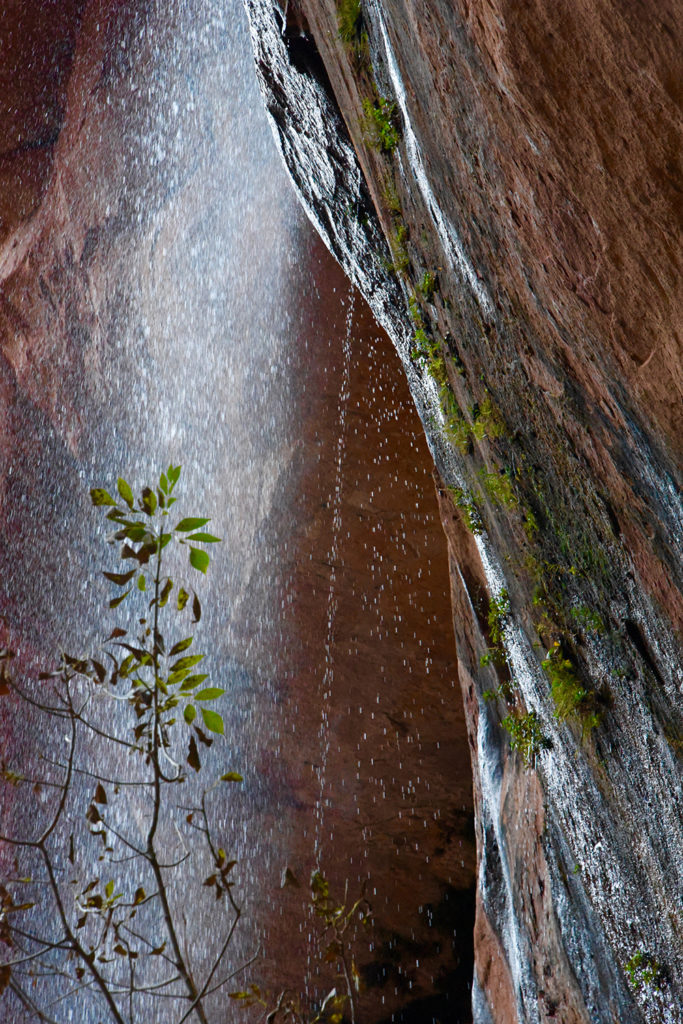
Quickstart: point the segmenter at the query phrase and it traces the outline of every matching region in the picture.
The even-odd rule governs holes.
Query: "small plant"
[[[531,543],[533,542],[538,532],[539,528],[537,520],[534,514],[531,510],[527,509],[525,512],[523,527],[527,540]]]
[[[480,665],[483,667],[490,665],[504,666],[507,662],[504,649],[499,647],[494,647],[492,648],[487,648],[486,652],[480,656]]]
[[[439,387],[440,391],[440,399],[444,390],[450,392],[448,374],[445,361],[441,355],[436,355],[428,361],[427,370],[429,374]]]
[[[605,625],[600,615],[586,605],[579,605],[571,609],[571,616],[577,623],[586,629],[599,635],[605,634]]]
[[[408,234],[406,226],[402,223],[398,223],[395,228],[390,239],[390,246],[393,262],[393,271],[396,273],[405,273],[410,265],[410,259],[407,248],[407,242]]]
[[[488,438],[495,440],[506,435],[506,426],[501,414],[488,395],[479,406],[473,417],[472,434],[478,442]]]
[[[469,425],[464,418],[456,404],[454,408],[446,418],[445,431],[447,435],[462,455],[466,455],[470,449],[470,441],[471,433]]]
[[[510,605],[508,593],[506,589],[502,589],[498,598],[492,598],[489,603],[488,620],[491,641],[496,645],[502,644],[504,637],[504,627],[510,612]]]
[[[389,213],[396,217],[401,217],[402,213],[402,204],[393,177],[390,172],[383,177],[382,184],[382,199],[385,207]]]
[[[415,346],[410,355],[415,359],[422,359],[428,361],[438,356],[439,352],[439,343],[435,340],[429,338],[423,326],[421,326],[416,329],[413,340]]]
[[[361,129],[366,140],[371,147],[383,153],[391,154],[399,143],[399,134],[394,122],[396,109],[396,104],[379,95],[375,101],[368,98],[363,100],[363,115],[361,119]]]
[[[427,302],[431,302],[436,288],[436,275],[429,271],[425,271],[420,281],[417,285],[417,290]]]
[[[480,469],[479,474],[480,478],[485,491],[490,499],[497,505],[510,509],[516,508],[519,504],[519,500],[513,489],[509,476],[503,472],[490,472],[485,469]]]
[[[548,746],[549,742],[543,734],[540,722],[535,711],[527,712],[515,710],[502,720],[501,725],[509,733],[511,748],[521,754],[525,767],[530,768],[535,761],[537,754]]]
[[[574,715],[582,722],[582,738],[600,723],[601,715],[595,704],[595,696],[583,686],[571,661],[563,656],[559,642],[557,640],[548,653],[542,665],[550,680],[552,700],[555,706],[555,717],[561,722]]]
[[[424,329],[424,321],[419,303],[415,294],[414,293],[410,295],[408,302],[410,317],[417,329]]]
[[[489,635],[491,645],[479,659],[482,666],[494,664],[502,666],[508,663],[504,643],[504,627],[510,611],[509,597],[506,590],[502,590],[498,598],[492,598],[489,603],[488,619]]]
[[[466,525],[473,534],[477,535],[483,533],[483,524],[476,505],[470,496],[463,489],[454,487],[448,487],[450,492],[456,505],[462,513]]]
[[[339,37],[348,45],[359,45],[362,33],[362,5],[361,0],[337,0],[337,17]]]
[[[663,977],[661,966],[657,960],[639,949],[625,964],[624,968],[633,989],[638,992],[645,986],[649,986],[655,989],[660,990]]]

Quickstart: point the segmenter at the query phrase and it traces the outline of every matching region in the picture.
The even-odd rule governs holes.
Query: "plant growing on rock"
[[[472,435],[478,442],[488,438],[495,440],[505,436],[507,431],[502,415],[488,394],[486,397],[473,412]]]
[[[417,290],[427,302],[431,302],[435,293],[437,281],[436,280],[436,276],[433,272],[425,271],[421,279],[416,286]]]
[[[361,0],[337,0],[337,18],[339,35],[343,42],[347,44],[352,44],[360,39],[362,28],[362,5]]]
[[[550,679],[551,695],[555,708],[555,716],[560,722],[574,716],[582,723],[582,737],[588,735],[592,729],[599,724],[601,717],[600,711],[596,706],[595,695],[584,686],[578,676],[571,660],[563,656],[559,641],[556,641],[541,664]]]
[[[488,614],[489,639],[490,645],[485,654],[481,655],[480,662],[482,666],[494,664],[499,665],[506,665],[507,658],[504,643],[504,630],[510,611],[509,596],[507,590],[502,589],[498,598],[490,598]]]
[[[663,978],[663,972],[660,964],[654,957],[648,956],[643,950],[639,950],[625,963],[624,968],[633,989],[637,992],[644,987],[648,986],[660,990]]]
[[[471,532],[476,535],[482,533],[483,529],[483,524],[476,505],[470,496],[462,488],[450,487],[449,490],[455,503],[462,513],[466,525]]]
[[[518,751],[522,757],[525,767],[529,768],[534,764],[536,757],[540,751],[548,746],[548,740],[543,734],[540,722],[535,711],[527,712],[517,709],[509,714],[502,720],[501,725],[510,734],[510,745],[512,749]]]
[[[359,68],[369,66],[369,39],[364,27],[362,4],[361,0],[337,0],[337,22],[339,36],[355,58]]]
[[[400,221],[395,227],[390,239],[390,246],[393,262],[393,269],[394,273],[405,273],[410,264],[410,258],[407,247],[408,232],[406,226]]]
[[[399,133],[395,123],[396,111],[396,104],[380,95],[374,100],[368,98],[364,99],[362,104],[363,114],[361,121],[361,129],[366,140],[373,149],[386,154],[391,154],[397,146],[399,141]]]
[[[483,468],[478,472],[483,488],[488,496],[494,504],[509,509],[516,508],[519,504],[519,500],[514,491],[508,475],[501,472],[490,472]]]

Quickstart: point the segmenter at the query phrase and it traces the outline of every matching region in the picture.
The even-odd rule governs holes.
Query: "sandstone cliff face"
[[[440,502],[449,545],[459,677],[469,722],[476,805],[479,873],[473,999],[475,1021],[682,1021],[683,1017],[681,698],[681,510],[677,481],[681,420],[680,261],[680,12],[676,5],[511,3],[367,2],[349,44],[340,41],[335,3],[247,1],[262,90],[286,164],[312,220],[395,342],[440,474]],[[378,133],[392,125],[399,135],[396,145]]]

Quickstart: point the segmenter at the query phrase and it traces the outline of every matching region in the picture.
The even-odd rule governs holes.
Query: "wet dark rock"
[[[679,90],[680,12],[671,6],[599,4],[400,2],[362,4],[368,49],[340,43],[334,1],[296,4],[320,50],[334,94],[291,62],[279,31],[279,8],[269,0],[247,0],[259,75],[284,159],[311,219],[396,344],[438,469],[442,517],[449,543],[458,668],[470,732],[480,864],[473,1000],[476,1021],[679,1022],[683,1003],[683,935],[679,899],[683,886],[680,631],[683,624],[680,480],[681,403]],[[392,154],[369,146],[361,104],[380,95],[393,104],[402,139]],[[527,770],[499,724],[510,709],[535,713],[544,738]],[[585,712],[558,720],[549,686],[566,660]],[[479,662],[492,642],[487,610],[507,592],[510,606],[502,627],[506,669]],[[666,982],[633,990],[624,967],[638,949],[665,965]],[[416,313],[431,339],[449,338],[444,365],[432,364],[442,398],[424,360],[413,358]],[[469,533],[460,509],[465,491],[476,505],[483,532]],[[430,297],[419,291],[426,271],[438,275],[438,290]],[[476,419],[487,403],[500,428]],[[456,447],[444,426],[444,404],[459,441]],[[376,211],[366,214],[366,188]]]

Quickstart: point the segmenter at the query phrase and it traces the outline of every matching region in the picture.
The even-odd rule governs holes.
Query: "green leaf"
[[[216,687],[208,687],[195,694],[195,699],[205,701],[217,699],[225,693],[224,689]]]
[[[179,478],[181,470],[181,466],[174,467],[170,465],[167,471],[168,478],[171,482],[172,486],[175,486]]]
[[[234,783],[239,783],[243,781],[243,776],[236,772],[233,771],[222,774],[220,778],[223,781]]]
[[[192,547],[190,551],[190,563],[195,569],[205,574],[208,568],[210,560],[208,554],[204,551],[200,549]]]
[[[109,881],[105,887],[105,893],[108,899],[112,897],[114,890],[114,881]]]
[[[113,609],[119,606],[131,592],[130,589],[121,595],[114,599],[109,602],[109,608]]]
[[[189,703],[184,709],[183,713],[185,721],[189,724],[193,722],[196,717],[197,712],[195,706]]]
[[[193,625],[199,622],[201,618],[201,604],[197,594],[193,592],[193,602],[192,606],[193,614]]]
[[[143,592],[146,590],[146,581],[145,577],[142,573],[138,578],[137,583],[137,589]]]
[[[174,686],[183,681],[187,675],[189,670],[185,669],[175,672],[171,672],[168,678],[168,686]]]
[[[117,485],[118,491],[121,497],[126,503],[131,510],[133,507],[133,493],[129,485],[123,478],[119,477],[117,481]]]
[[[168,599],[173,587],[173,582],[169,577],[166,581],[161,591],[159,599],[159,606],[164,607],[167,603]]]
[[[162,551],[172,539],[172,535],[168,533],[162,533],[160,540],[160,547]]]
[[[209,518],[204,518],[188,517],[190,518],[185,518],[180,521],[175,528],[175,532],[189,532],[197,529],[205,525],[212,520]]]
[[[148,515],[152,516],[157,508],[157,499],[156,495],[152,489],[146,486],[142,491],[142,498],[141,503],[144,510]]]
[[[172,657],[176,655],[189,648],[193,641],[193,637],[189,637],[177,642],[171,649],[168,656]]]
[[[94,506],[116,506],[117,504],[116,500],[112,498],[110,494],[105,490],[101,488],[94,488],[90,490],[91,499]]]
[[[165,473],[162,472],[160,476],[159,483],[160,487],[164,494],[168,494],[168,480]]]
[[[120,586],[124,585],[130,581],[136,573],[137,569],[133,569],[128,572],[122,573],[103,572],[104,577],[110,581]]]
[[[222,717],[217,713],[205,708],[201,708],[201,714],[207,729],[212,732],[222,735],[224,734],[224,725]]]
[[[171,671],[173,672],[182,671],[190,668],[199,663],[205,656],[200,654],[198,655],[187,656],[180,659],[171,666]]]
[[[124,527],[124,529],[120,532],[122,535],[121,539],[127,538],[135,543],[143,542],[149,535],[147,528],[142,524],[138,523],[133,523],[132,525]]]
[[[189,593],[185,589],[181,587],[178,592],[177,597],[177,607],[178,611],[182,611],[186,605],[189,598]]]
[[[220,542],[221,539],[211,534],[201,531],[191,534],[187,539],[190,541],[198,541],[204,543],[213,543]]]
[[[182,682],[181,687],[181,691],[184,692],[192,689],[208,678],[208,674],[194,674],[186,677]]]

